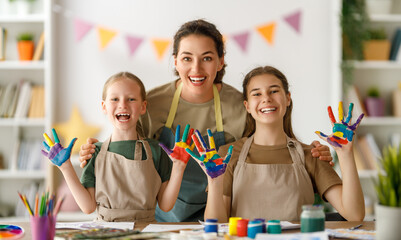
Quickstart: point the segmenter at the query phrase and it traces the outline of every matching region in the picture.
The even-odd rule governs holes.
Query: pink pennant
[[[94,25],[87,22],[77,18],[74,20],[75,34],[75,38],[78,43],[92,28],[93,26]]]
[[[249,36],[249,32],[250,31],[238,34],[233,35],[233,38],[237,43],[240,47],[243,52],[246,52],[247,48],[247,44]]]
[[[285,17],[284,20],[298,33],[300,33],[300,20],[302,12],[300,10],[296,12]]]
[[[143,39],[144,38],[141,38],[133,36],[127,35],[126,38],[130,51],[130,56],[132,56],[135,52],[141,43],[142,43]]]

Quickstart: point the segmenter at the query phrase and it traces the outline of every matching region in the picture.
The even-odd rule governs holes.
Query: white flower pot
[[[373,14],[390,14],[392,6],[392,0],[366,0],[366,5],[368,14],[372,15]]]
[[[376,227],[376,239],[383,240],[399,240],[401,235],[401,229],[400,225],[401,221],[401,208],[393,207],[389,207],[377,204],[375,205]]]

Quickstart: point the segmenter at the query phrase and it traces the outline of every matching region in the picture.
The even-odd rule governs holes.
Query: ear
[[[224,62],[224,56],[223,56],[218,60],[220,60],[219,63],[218,71],[222,70],[223,67],[225,63]]]
[[[177,64],[177,57],[178,56],[174,55],[174,65],[176,68]]]
[[[248,103],[245,99],[244,102],[243,102],[246,109],[248,113],[250,113],[249,106],[248,108]]]
[[[102,100],[101,104],[103,113],[106,114],[107,114],[107,111],[105,101]]]
[[[142,102],[141,110],[140,114],[142,115],[146,113],[147,101],[146,100]]]
[[[287,95],[287,107],[289,107],[291,103],[292,99],[291,100],[291,95],[290,91]]]

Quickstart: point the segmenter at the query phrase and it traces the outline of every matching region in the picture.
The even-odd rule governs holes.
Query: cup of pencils
[[[32,238],[34,240],[50,240],[54,239],[55,234],[55,230],[56,220],[57,214],[63,201],[63,198],[59,199],[55,205],[55,195],[49,196],[49,192],[46,193],[42,193],[41,197],[39,197],[39,194],[36,194],[34,208],[32,208],[27,199],[26,195],[18,193],[23,203],[29,212]]]

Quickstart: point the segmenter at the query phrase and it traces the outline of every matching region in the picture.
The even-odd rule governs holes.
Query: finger
[[[44,155],[46,157],[48,157],[48,152],[47,152],[43,150],[41,150],[43,156]]]
[[[175,137],[175,141],[176,143],[180,141],[180,125],[177,125]]]
[[[328,137],[327,135],[319,131],[315,131],[315,132],[322,140],[327,141]]]
[[[55,129],[53,127],[52,131],[54,140],[55,140],[55,143],[60,143],[60,141],[57,133]]]
[[[75,139],[72,139],[67,149],[71,150],[75,144],[75,143],[77,139],[78,138],[73,138]]]
[[[44,141],[42,142],[44,147],[45,147],[47,151],[50,151],[50,146]]]
[[[233,145],[231,145],[228,150],[228,152],[223,162],[227,164],[228,164],[229,160],[230,161],[232,154],[233,149]]]
[[[183,142],[186,142],[188,137],[188,133],[190,128],[190,126],[191,125],[187,124],[184,131],[182,139]]]
[[[192,135],[192,138],[195,145],[199,153],[204,152],[204,150],[200,142],[198,135],[197,135],[195,130],[195,134]]]
[[[313,148],[317,148],[321,146],[322,146],[320,142],[315,140],[315,141],[312,142],[312,145],[315,147]]]
[[[193,142],[189,148],[191,150],[193,150],[195,147],[195,143]]]
[[[54,146],[54,143],[53,142],[45,132],[43,135],[46,141],[50,147]]]
[[[342,101],[339,102],[338,111],[339,117],[339,121],[342,122],[344,117],[343,105]]]
[[[350,127],[352,131],[355,131],[356,129],[359,125],[364,116],[363,112],[358,118],[356,122],[351,126]]]
[[[330,107],[329,105],[328,110],[329,117],[333,125],[336,121],[336,120],[333,114],[333,112],[331,106]]]
[[[205,141],[202,136],[198,130],[195,130],[195,135],[197,138],[199,143],[200,143],[202,152],[203,152],[207,149],[207,145]],[[198,150],[199,152],[199,149]]]
[[[199,161],[202,161],[203,163],[203,159],[198,156],[191,150],[187,148],[184,150],[193,158]]]
[[[210,149],[214,149],[216,148],[214,138],[210,129],[207,129],[208,137],[209,139],[209,143]]]
[[[93,145],[94,147],[94,143],[99,142],[97,139],[93,138],[87,138],[87,144]]]
[[[167,147],[167,146],[162,143],[159,143],[159,145],[168,155],[172,155],[171,154],[173,151]]]
[[[331,161],[329,162],[330,166],[334,167],[334,162]]]
[[[192,137],[194,130],[195,129],[191,128],[188,135],[186,143],[188,145],[190,145],[192,138]]]
[[[347,123],[347,124],[351,121],[352,117],[352,113],[354,105],[355,104],[351,103],[350,102],[349,107],[346,120],[345,119],[345,123]]]
[[[84,168],[86,166],[87,162],[86,159],[85,161],[81,161],[80,166],[82,168]]]

